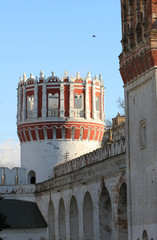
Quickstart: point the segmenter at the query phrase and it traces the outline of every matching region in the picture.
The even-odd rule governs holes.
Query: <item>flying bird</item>
[[[94,37],[96,37],[96,35],[91,36]]]

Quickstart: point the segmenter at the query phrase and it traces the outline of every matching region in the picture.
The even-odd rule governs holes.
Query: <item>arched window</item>
[[[53,96],[50,92],[50,94],[48,94],[48,116],[51,117],[58,117],[59,101],[59,94],[57,93],[56,92]]]
[[[34,97],[32,94],[31,96],[27,96],[27,118],[32,118],[33,117],[34,103]]]
[[[96,115],[97,119],[100,119],[100,97],[98,97],[100,96],[96,97],[96,105],[97,117]]]
[[[36,175],[34,171],[32,169],[28,174],[28,184],[35,184],[36,182]]]
[[[75,113],[75,117],[84,117],[84,96],[82,92],[79,96],[77,93],[75,93],[74,98],[74,103]]]

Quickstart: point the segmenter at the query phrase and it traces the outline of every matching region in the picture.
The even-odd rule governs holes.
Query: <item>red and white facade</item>
[[[94,150],[100,146],[104,130],[104,89],[102,80],[100,74],[98,79],[96,75],[92,80],[89,72],[85,79],[79,76],[78,72],[76,77],[69,79],[67,71],[61,80],[52,73],[52,76],[46,78],[41,70],[39,79],[33,77],[32,73],[27,80],[25,73],[18,84],[18,105],[17,122],[18,134],[21,145],[21,167],[26,168],[27,176],[30,171],[35,172],[37,182],[45,180],[53,176],[53,167],[60,163],[67,161]]]

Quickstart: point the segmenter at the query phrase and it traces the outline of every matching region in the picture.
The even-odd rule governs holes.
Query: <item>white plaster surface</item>
[[[32,170],[35,171],[36,175],[36,180],[37,182],[41,182],[50,178],[53,177],[53,167],[61,163],[66,162],[83,154],[87,153],[96,149],[100,147],[100,143],[99,142],[89,141],[69,141],[57,140],[49,141],[44,140],[44,141],[35,141],[28,143],[22,143],[21,146],[21,162],[22,168],[26,168],[26,177],[31,169]]]

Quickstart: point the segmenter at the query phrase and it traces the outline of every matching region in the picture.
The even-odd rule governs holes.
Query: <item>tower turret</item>
[[[120,60],[120,71],[124,83],[126,120],[127,154],[127,165],[128,209],[128,240],[141,239],[156,239],[157,233],[157,206],[156,202],[157,196],[156,186],[157,172],[157,91],[157,0],[121,0],[122,30],[122,53],[119,58]],[[126,234],[122,233],[119,239],[127,239]]]
[[[60,80],[53,72],[50,77],[46,78],[42,70],[39,79],[30,74],[30,78],[27,78],[25,73],[18,84],[18,105],[17,122],[18,134],[21,145],[21,164],[23,168],[26,168],[29,182],[36,177],[36,181],[39,182],[47,179],[53,176],[53,167],[58,164],[67,161],[94,150],[100,146],[103,135],[104,127],[104,89],[101,75],[92,78],[89,72],[85,79],[77,73],[76,77],[69,79],[67,70],[64,76]]]

